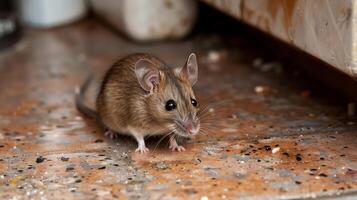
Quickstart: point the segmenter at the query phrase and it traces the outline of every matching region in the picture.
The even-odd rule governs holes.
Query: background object
[[[188,34],[192,29],[195,22],[197,11],[197,2],[190,0],[149,0],[151,1],[143,0],[91,0],[94,12],[107,21],[114,27],[134,40],[145,41],[168,39],[174,39],[181,38]]]
[[[0,4],[0,50],[10,46],[16,42],[19,38],[20,34],[20,29],[17,17],[15,12],[14,5],[12,0],[2,0]]]
[[[202,0],[221,10],[225,13],[235,17],[296,47],[318,58],[331,65],[335,68],[355,78],[357,77],[357,51],[355,47],[357,43],[356,26],[356,11],[357,1],[351,0],[316,0],[312,1],[298,0]]]
[[[44,27],[44,28],[57,26],[69,23],[77,20],[86,15],[87,9],[86,0],[19,0],[19,9],[21,16],[21,20],[25,23],[31,26]]]

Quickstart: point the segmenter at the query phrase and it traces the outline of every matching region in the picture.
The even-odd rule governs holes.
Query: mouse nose
[[[194,127],[192,122],[187,122],[185,126],[186,130],[189,134],[193,134],[194,132]]]

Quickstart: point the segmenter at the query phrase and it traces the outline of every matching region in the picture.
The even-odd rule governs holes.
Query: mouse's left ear
[[[191,85],[193,85],[197,82],[198,78],[198,66],[196,56],[194,53],[191,53],[188,58],[185,64],[181,69],[180,71],[180,75],[184,76],[186,78],[190,81]]]
[[[154,86],[158,84],[159,82],[159,71],[152,62],[146,59],[141,59],[137,61],[135,65],[135,73],[139,83],[142,88],[143,89],[151,94],[153,92]]]

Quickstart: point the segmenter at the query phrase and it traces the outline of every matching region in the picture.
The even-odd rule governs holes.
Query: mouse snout
[[[200,129],[200,122],[198,119],[190,117],[187,117],[183,119],[175,120],[176,127],[175,125],[175,127],[176,133],[184,137],[190,137],[194,136],[198,134]]]
[[[190,134],[193,134],[194,129],[193,124],[190,120],[189,122],[186,122],[185,127],[186,131]]]
[[[199,129],[199,128],[192,120],[188,120],[185,124],[184,126],[186,130],[187,133],[191,135],[194,135],[198,133]]]

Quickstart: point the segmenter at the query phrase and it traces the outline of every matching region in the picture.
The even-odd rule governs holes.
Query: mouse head
[[[200,125],[200,121],[197,114],[199,109],[199,105],[192,88],[197,81],[198,77],[198,67],[195,53],[191,53],[186,62],[182,67],[171,69],[167,67],[161,67],[150,61],[145,59],[141,59],[136,63],[135,72],[139,83],[142,89],[146,91],[147,95],[146,98],[150,105],[150,113],[153,117],[153,121],[156,121],[160,123],[166,128],[178,135],[185,137],[192,137],[199,133]]]

